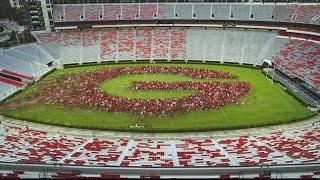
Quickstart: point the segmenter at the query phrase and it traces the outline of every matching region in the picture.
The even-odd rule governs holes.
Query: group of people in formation
[[[176,67],[172,66],[138,66],[136,67],[122,67],[105,69],[94,71],[87,71],[54,79],[48,84],[41,86],[45,89],[47,97],[52,97],[52,100],[59,105],[66,107],[86,109],[96,109],[111,112],[130,112],[138,114],[142,116],[154,115],[159,116],[172,115],[200,110],[201,109],[211,109],[218,108],[231,103],[238,103],[242,97],[251,92],[251,86],[249,82],[148,82],[136,81],[131,83],[129,88],[133,90],[197,90],[193,95],[176,98],[149,99],[127,98],[120,96],[114,96],[103,91],[99,88],[99,84],[104,81],[121,75],[140,74],[171,74],[188,76],[194,78],[205,79],[209,78],[230,79],[235,79],[239,77],[226,72],[205,69]]]

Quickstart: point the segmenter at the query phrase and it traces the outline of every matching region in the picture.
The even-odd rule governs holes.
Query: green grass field
[[[87,111],[76,109],[64,109],[51,104],[41,104],[34,106],[28,106],[22,107],[17,110],[8,109],[1,111],[2,114],[21,119],[27,119],[34,122],[44,123],[56,125],[82,128],[123,131],[165,132],[196,131],[221,130],[263,126],[277,124],[286,123],[314,115],[316,113],[307,109],[277,85],[272,83],[257,69],[239,67],[216,65],[197,65],[165,64],[165,66],[177,66],[203,68],[224,71],[240,76],[239,80],[227,80],[230,81],[249,81],[252,86],[252,93],[243,99],[242,103],[236,104],[228,105],[216,110],[204,110],[175,116],[157,117],[148,117],[144,119],[137,115],[126,113],[109,113],[95,110]],[[157,91],[151,90],[145,91],[131,90],[128,86],[131,81],[164,81],[168,82],[183,81],[223,81],[218,79],[200,80],[184,76],[164,74],[146,74],[144,75],[125,75],[105,81],[99,85],[100,88],[112,95],[123,96],[129,98],[139,98],[144,99],[155,98],[172,98],[190,95],[195,91]],[[48,80],[64,74],[101,69],[102,68],[111,68],[121,66],[138,66],[143,64],[132,64],[128,65],[116,65],[94,66],[80,67],[57,70],[43,79]],[[36,84],[9,100],[5,103],[9,103],[14,100],[26,101],[25,95],[37,90]],[[138,128],[128,128],[137,124],[144,127]]]

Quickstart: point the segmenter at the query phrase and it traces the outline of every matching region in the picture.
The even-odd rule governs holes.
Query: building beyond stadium
[[[5,49],[0,52],[0,100],[4,100],[38,80],[55,68],[61,68],[72,65],[96,64],[126,62],[184,62],[231,64],[251,66],[264,68],[284,89],[288,89],[310,108],[320,108],[320,4],[318,0],[300,1],[267,1],[256,2],[249,0],[204,1],[138,0],[134,1],[106,0],[22,0],[21,5],[25,13],[24,17],[27,27],[38,42]],[[111,133],[108,137],[91,135],[86,136],[53,130],[47,127],[42,129],[2,122],[0,126],[0,140],[3,144],[0,148],[0,166],[5,168],[7,177],[42,177],[71,178],[78,177],[127,178],[170,178],[178,177],[191,178],[202,172],[204,178],[225,178],[236,177],[257,178],[275,177],[296,178],[319,178],[320,146],[320,129],[319,122],[313,122],[303,126],[260,131],[254,134],[214,137],[210,133],[197,137],[154,137]],[[18,167],[25,171],[15,171]],[[46,168],[49,172],[41,171]],[[228,174],[229,170],[235,174]]]

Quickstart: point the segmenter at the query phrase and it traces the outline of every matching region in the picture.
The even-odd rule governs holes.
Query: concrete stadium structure
[[[233,20],[275,22],[289,22],[320,25],[319,9],[319,5],[315,4],[282,4],[242,3],[162,3],[127,3],[115,4],[109,3],[111,4],[57,4],[52,7],[57,10],[53,12],[54,22],[66,22],[89,21],[122,20],[151,20],[155,19],[160,20],[229,20]]]
[[[251,129],[249,134],[242,131],[196,133],[166,134],[122,133],[113,132],[85,131],[79,132],[79,130],[66,128],[59,128],[31,123],[23,123],[26,125],[17,125],[18,121],[2,117],[1,132],[1,145],[0,163],[2,168],[7,169],[3,172],[2,177],[13,177],[28,178],[32,177],[47,178],[88,178],[92,177],[111,178],[141,178],[145,177],[162,178],[221,178],[225,177],[240,178],[290,178],[319,177],[319,118],[317,117],[306,122],[295,123],[290,127],[285,125],[272,127]]]

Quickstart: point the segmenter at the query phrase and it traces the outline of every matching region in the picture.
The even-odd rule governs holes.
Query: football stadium
[[[0,178],[33,179],[103,178],[112,179],[193,179],[197,178],[216,179],[320,179],[320,0],[297,1],[267,0],[258,1],[248,0],[44,0],[20,0],[20,5],[27,23],[25,27],[32,35],[36,42],[23,43],[0,49]]]

